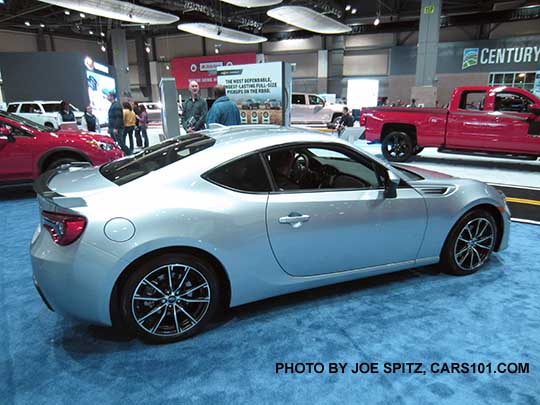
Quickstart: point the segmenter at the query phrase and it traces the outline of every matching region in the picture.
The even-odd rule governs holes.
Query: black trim
[[[487,151],[473,150],[459,149],[440,147],[437,151],[441,153],[466,155],[479,156],[498,157],[511,159],[522,160],[537,160],[540,156],[540,155],[522,154],[505,152]]]

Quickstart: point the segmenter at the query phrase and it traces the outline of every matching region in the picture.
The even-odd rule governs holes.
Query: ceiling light
[[[31,23],[29,21],[25,21],[25,23],[24,24],[29,27],[30,25],[31,27]]]
[[[358,9],[354,8],[351,10],[351,14],[356,14],[357,10]]]
[[[42,28],[45,28],[45,24],[41,23],[40,24],[39,26]]]
[[[38,0],[41,2],[75,10],[80,12],[113,19],[141,24],[168,24],[177,22],[179,18],[178,16],[134,4],[129,2],[117,0]]]
[[[145,49],[146,53],[150,53],[151,51],[151,50],[150,46],[146,46]]]
[[[267,38],[260,36],[212,24],[206,23],[187,23],[183,24],[178,24],[178,29],[189,33],[224,42],[228,42],[242,44],[250,44],[259,43],[267,41]]]
[[[373,23],[374,26],[378,26],[380,22],[380,18],[377,16]]]
[[[89,35],[93,35],[94,33],[91,29],[89,32]]]
[[[216,47],[215,49],[215,53],[218,54],[219,54],[219,48]]]
[[[104,32],[100,32],[100,36],[103,37],[107,36],[106,35]]]
[[[70,15],[70,13],[71,15],[70,10],[64,10],[64,14],[66,15]]]
[[[350,32],[352,29],[348,26],[309,8],[300,6],[283,6],[267,11],[267,15],[278,20],[302,29],[323,34],[337,34]]]
[[[81,12],[80,14],[79,14],[81,18],[85,18],[87,16],[85,14]]]
[[[105,45],[103,43],[100,48],[102,52],[106,52],[106,50],[107,50]]]
[[[351,6],[350,5],[346,5],[345,10],[346,11],[347,11],[351,10]]]
[[[166,64],[165,67],[166,70],[170,70],[170,65],[168,64]]]
[[[221,1],[240,7],[252,8],[253,7],[261,7],[270,6],[278,4],[282,2],[282,0],[221,0]]]

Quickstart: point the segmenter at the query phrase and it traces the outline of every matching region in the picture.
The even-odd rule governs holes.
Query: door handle
[[[303,223],[309,221],[310,217],[309,215],[303,215],[295,213],[292,213],[288,215],[290,216],[280,217],[279,219],[279,223],[282,224],[289,224],[294,228],[300,227]]]

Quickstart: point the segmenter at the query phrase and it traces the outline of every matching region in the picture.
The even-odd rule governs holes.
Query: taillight
[[[85,217],[80,216],[42,211],[42,219],[44,228],[48,231],[55,243],[63,246],[71,244],[79,238],[84,231],[87,221]]]
[[[367,119],[366,115],[362,112],[360,114],[359,120],[359,124],[360,126],[364,126],[366,125]]]

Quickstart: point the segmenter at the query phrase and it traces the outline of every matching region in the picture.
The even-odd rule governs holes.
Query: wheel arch
[[[413,146],[417,145],[417,131],[416,126],[412,124],[394,123],[384,123],[381,129],[381,133],[380,140],[382,141],[386,135],[392,132],[403,132],[410,136]]]
[[[207,251],[200,248],[188,246],[168,246],[149,251],[135,259],[131,263],[125,267],[115,281],[111,294],[109,302],[109,308],[110,318],[113,326],[123,325],[123,319],[120,308],[121,308],[121,289],[130,275],[132,270],[146,261],[159,255],[171,253],[184,254],[189,254],[207,260],[217,271],[219,281],[224,290],[223,305],[224,309],[228,308],[230,304],[231,294],[231,289],[230,280],[224,266],[219,259]]]
[[[83,160],[81,161],[91,162],[88,156],[83,152],[77,149],[68,147],[59,147],[47,151],[39,158],[38,163],[38,169],[39,173],[42,173],[49,163],[56,159],[64,157],[74,157]]]

